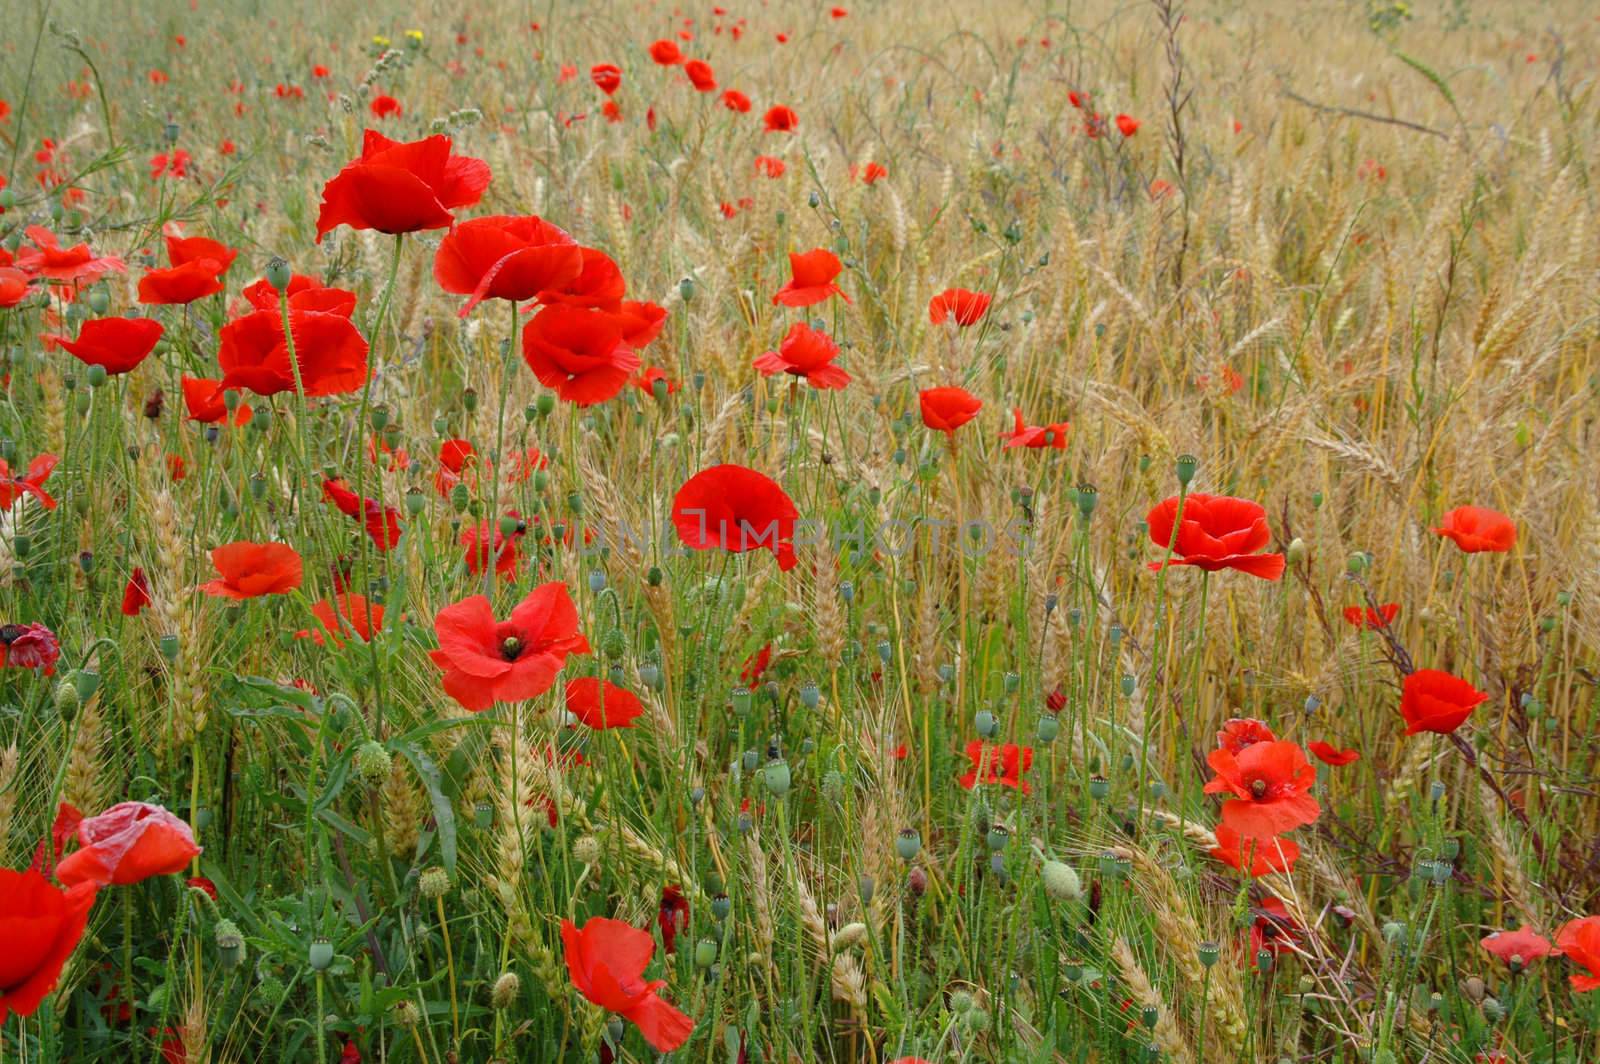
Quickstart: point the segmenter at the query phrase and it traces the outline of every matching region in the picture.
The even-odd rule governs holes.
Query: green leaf
[[[457,850],[457,834],[452,800],[444,793],[441,773],[429,756],[409,743],[397,742],[390,744],[411,763],[427,789],[432,807],[445,869],[454,878]]]

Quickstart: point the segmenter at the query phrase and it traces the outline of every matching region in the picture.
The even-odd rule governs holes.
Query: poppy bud
[[[14,206],[16,201],[14,192],[11,188],[0,189],[0,208],[10,208]]]
[[[693,278],[686,276],[680,280],[678,288],[681,299],[686,303],[690,302],[694,297],[696,285]]]
[[[546,417],[553,412],[555,405],[555,397],[547,392],[538,396],[535,403],[537,412],[540,417]]]
[[[974,1004],[964,1015],[964,1021],[969,1029],[975,1033],[982,1033],[989,1029],[991,1022],[991,1016],[987,1010]]]
[[[104,284],[99,284],[90,289],[87,302],[91,310],[98,315],[105,314],[109,307],[110,297],[108,287]]]
[[[465,512],[471,500],[466,484],[458,482],[451,488],[450,499],[453,509],[458,513]]]
[[[1046,893],[1051,898],[1062,901],[1075,901],[1082,897],[1081,883],[1076,871],[1069,865],[1061,861],[1046,860],[1041,869],[1041,880]]]
[[[1506,1011],[1503,1005],[1495,998],[1491,996],[1483,1000],[1481,1007],[1485,1019],[1492,1023],[1497,1023],[1505,1017]]]
[[[12,546],[13,552],[17,558],[27,558],[31,552],[31,534],[18,532],[13,535]]]
[[[814,209],[820,207],[820,195],[814,190],[808,194],[808,205]]]
[[[375,740],[368,740],[358,747],[353,760],[358,778],[369,786],[377,785],[388,777],[392,768],[392,758],[383,744]]]
[[[318,937],[313,940],[308,951],[308,964],[314,971],[321,972],[326,970],[331,964],[334,958],[334,950],[330,941],[326,938]]]
[[[245,946],[242,934],[236,924],[230,920],[225,918],[218,921],[214,929],[214,941],[217,947],[221,964],[228,969],[237,968],[244,960]]]
[[[1299,537],[1295,537],[1290,543],[1286,552],[1286,561],[1289,566],[1298,566],[1304,562],[1308,553],[1307,544]]]
[[[938,676],[941,683],[949,683],[953,678],[955,673],[954,666],[948,663],[945,663],[938,666],[936,670]],[[886,644],[880,644],[880,647],[888,645]],[[883,660],[888,661],[887,656]]]
[[[603,635],[601,642],[602,653],[608,658],[613,659],[621,658],[626,650],[625,636],[620,628],[612,628]]]
[[[907,875],[907,885],[914,896],[921,897],[927,891],[928,881],[926,872],[921,867],[913,867]]]
[[[74,719],[80,706],[80,700],[76,689],[72,683],[63,680],[55,688],[53,695],[54,706],[64,722],[70,722]]]
[[[501,974],[492,986],[490,997],[491,1006],[497,1010],[503,1011],[510,1008],[517,1000],[520,995],[520,979],[515,973],[507,971]]]
[[[442,897],[450,890],[450,882],[448,874],[443,868],[435,866],[424,870],[419,877],[418,886],[419,892],[423,897],[432,900]]]
[[[466,412],[470,414],[476,411],[478,407],[478,395],[475,389],[469,387],[462,392],[461,397],[462,405]]]
[[[88,366],[87,377],[90,388],[98,388],[106,382],[108,374],[105,367],[97,364]],[[86,406],[86,396],[81,396],[80,406]]]
[[[1368,568],[1369,563],[1367,555],[1363,552],[1358,551],[1351,554],[1347,560],[1347,568],[1348,572],[1354,575],[1358,575]]]

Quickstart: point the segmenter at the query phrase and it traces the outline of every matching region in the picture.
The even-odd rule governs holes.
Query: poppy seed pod
[[[715,962],[718,954],[718,946],[716,941],[708,937],[697,941],[694,953],[694,961],[697,967],[708,970]]]
[[[308,964],[314,971],[321,972],[327,970],[331,965],[334,958],[334,949],[330,941],[325,938],[319,937],[312,940],[308,952]]]
[[[910,862],[919,854],[922,843],[920,833],[914,828],[903,828],[898,834],[895,843],[897,855],[904,861]]]
[[[1060,727],[1059,719],[1053,714],[1046,712],[1039,716],[1036,727],[1036,736],[1039,742],[1047,744],[1053,743],[1059,735]]]
[[[218,921],[214,930],[214,939],[222,965],[228,969],[235,969],[243,962],[245,955],[245,945],[243,936],[236,924],[230,920],[225,918]]]
[[[719,892],[712,897],[712,912],[715,919],[722,921],[726,919],[731,911],[731,901],[726,893]]]
[[[1191,483],[1197,471],[1198,460],[1193,454],[1183,454],[1177,457],[1175,465],[1175,472],[1180,485],[1186,487]]]
[[[289,263],[281,257],[275,256],[269,260],[265,270],[265,277],[268,283],[279,292],[283,292],[289,287],[293,275]]]

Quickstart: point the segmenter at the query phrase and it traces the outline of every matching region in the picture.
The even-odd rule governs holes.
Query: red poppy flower
[[[1574,963],[1587,970],[1587,974],[1573,973],[1568,977],[1572,991],[1581,993],[1600,989],[1600,916],[1589,916],[1566,923],[1557,933],[1556,949]]]
[[[1171,565],[1194,565],[1209,572],[1232,568],[1270,581],[1281,578],[1285,565],[1284,555],[1259,553],[1270,543],[1271,534],[1264,508],[1255,502],[1231,497],[1197,493],[1190,493],[1183,501],[1182,523],[1177,536]],[[1151,540],[1165,550],[1172,542],[1173,525],[1180,501],[1175,495],[1163,501],[1147,513],[1147,523]],[[1153,570],[1159,570],[1163,563],[1154,561],[1148,565]]]
[[[967,744],[965,752],[972,765],[970,770],[958,778],[958,783],[967,790],[972,790],[980,783],[1002,785],[1028,794],[1032,791],[1029,783],[1020,777],[1032,768],[1033,749],[1012,744],[986,744],[979,740],[972,740]]]
[[[6,945],[0,953],[0,1024],[12,1012],[29,1017],[55,988],[63,968],[84,933],[98,887],[92,883],[82,883],[65,890],[52,885],[40,872],[30,869],[21,872],[0,868],[0,941]]]
[[[663,370],[658,367],[647,367],[634,377],[631,382],[642,391],[653,396],[655,392],[655,386],[657,382],[662,382],[667,395],[679,391],[681,385]]]
[[[597,87],[608,96],[614,94],[620,86],[622,79],[622,70],[614,64],[603,63],[591,66],[590,75],[592,80]]]
[[[765,644],[756,652],[750,655],[743,663],[740,674],[741,680],[746,687],[754,687],[769,666],[772,654],[772,647],[770,642]]]
[[[793,132],[798,126],[798,117],[795,111],[785,105],[776,105],[768,110],[763,117],[765,132]]]
[[[1226,749],[1213,750],[1207,757],[1208,764],[1218,774],[1204,786],[1204,794],[1233,794],[1222,806],[1223,823],[1244,836],[1260,839],[1269,838],[1315,821],[1320,816],[1320,804],[1309,793],[1315,781],[1315,772],[1299,746],[1291,741],[1256,742],[1235,754]]]
[[[759,155],[754,160],[755,170],[769,178],[779,178],[786,172],[786,163],[781,159],[776,157],[764,155]]]
[[[677,65],[683,61],[683,55],[678,45],[670,39],[661,39],[652,43],[649,47],[649,53],[651,57],[657,64],[665,66]]]
[[[562,305],[544,307],[528,323],[522,334],[523,357],[540,382],[553,389],[561,399],[583,406],[591,406],[615,397],[642,361],[623,338],[618,317],[601,312]]]
[[[565,285],[541,291],[537,299],[546,304],[563,304],[574,307],[599,309],[611,312],[619,310],[626,291],[625,280],[615,262],[605,253],[593,248],[581,248],[581,267],[576,277]]]
[[[1065,449],[1067,444],[1067,434],[1071,424],[1066,422],[1049,424],[1041,426],[1026,426],[1023,420],[1021,409],[1016,407],[1013,411],[1014,421],[1014,430],[1010,433],[1002,433],[1000,438],[1006,441],[1004,448]]]
[[[29,275],[43,278],[53,284],[67,286],[91,284],[109,272],[126,272],[126,265],[121,259],[111,256],[95,256],[85,242],[66,249],[61,248],[58,238],[49,230],[41,226],[28,226],[24,232],[33,246],[18,248],[14,265]]]
[[[289,321],[305,396],[313,397],[346,394],[360,390],[368,378],[368,344],[352,321],[354,294],[337,288],[307,288],[289,296]],[[275,304],[269,309],[259,309],[221,327],[218,360],[223,372],[222,389],[246,389],[264,397],[295,390],[296,382],[285,336],[281,308]]]
[[[1218,747],[1236,755],[1246,748],[1256,743],[1276,741],[1276,736],[1264,722],[1251,718],[1229,718],[1224,724],[1222,729],[1217,733]]]
[[[1250,962],[1253,970],[1256,966],[1256,956],[1263,951],[1276,955],[1291,951],[1302,929],[1300,925],[1289,913],[1287,908],[1279,898],[1267,896],[1255,908],[1255,916],[1250,933]]]
[[[1135,135],[1141,125],[1141,121],[1125,114],[1118,114],[1115,118],[1116,125],[1120,133],[1125,137],[1131,137]]]
[[[565,704],[567,711],[583,725],[593,730],[603,730],[611,728],[632,728],[632,722],[644,712],[640,699],[629,691],[596,677],[581,677],[568,681],[565,690]]]
[[[383,507],[377,500],[364,498],[349,490],[342,479],[324,480],[323,487],[324,497],[335,505],[345,516],[362,519],[368,536],[380,552],[386,552],[398,544],[401,533],[398,511],[392,507]]]
[[[7,309],[17,306],[28,296],[30,279],[28,274],[10,265],[0,265],[0,309]]]
[[[1376,611],[1370,607],[1351,606],[1345,607],[1342,614],[1345,621],[1354,627],[1372,630],[1380,630],[1392,623],[1400,611],[1400,605],[1396,603],[1382,604]]]
[[[212,239],[201,237],[184,238],[168,233],[166,240],[170,268],[148,271],[139,282],[139,302],[146,304],[186,304],[223,290],[221,276],[227,271],[238,254],[237,250]]]
[[[470,575],[481,575],[488,566],[492,552],[496,576],[508,578],[513,577],[521,560],[520,543],[526,531],[526,525],[514,510],[508,515],[518,519],[516,531],[507,536],[498,530],[498,522],[483,521],[463,532],[460,542],[465,549],[465,560]]]
[[[689,903],[679,886],[674,884],[663,887],[657,920],[661,933],[665,952],[671,954],[675,952],[675,940],[677,935],[687,929],[690,910]]]
[[[163,807],[142,802],[122,802],[95,816],[83,818],[76,827],[80,848],[62,860],[57,869],[57,878],[66,886],[89,881],[99,885],[132,885],[153,877],[183,872],[201,851],[188,824]]]
[[[591,1002],[636,1024],[647,1043],[660,1052],[670,1052],[682,1045],[693,1031],[693,1020],[658,996],[658,991],[667,984],[663,981],[644,981],[644,973],[656,948],[652,936],[618,920],[593,916],[580,931],[571,920],[562,920],[561,930],[566,964],[574,987]]]
[[[982,406],[982,402],[964,389],[956,386],[925,389],[918,394],[922,418],[926,427],[943,432],[953,439],[955,431],[973,418]]]
[[[486,710],[496,703],[532,699],[551,688],[569,654],[588,654],[591,648],[578,628],[578,614],[564,583],[550,582],[533,589],[512,611],[509,620],[496,622],[489,599],[479,594],[443,608],[434,619],[440,649],[430,652],[430,659],[443,670],[443,690],[471,712]]]
[[[347,165],[324,186],[317,225],[317,243],[328,232],[341,225],[393,234],[449,227],[454,220],[451,210],[476,205],[492,177],[489,168],[481,159],[453,155],[451,138],[437,134],[416,142],[400,143],[369,129],[365,132],[361,157]]]
[[[269,542],[236,541],[216,548],[210,552],[211,559],[219,574],[219,578],[201,585],[199,589],[209,595],[237,601],[269,594],[283,594],[300,587],[303,579],[303,563],[299,554],[289,545]]]
[[[458,313],[464,317],[480,302],[491,297],[519,302],[535,298],[543,291],[560,289],[576,280],[584,264],[582,250],[568,233],[536,216],[492,216],[460,222],[442,241],[434,259],[434,278],[444,291],[471,297]]]
[[[355,293],[340,289],[329,289],[314,277],[293,272],[282,294],[293,297],[307,291],[322,290],[326,293],[337,293],[341,299],[323,308],[331,312],[348,303],[349,310],[337,310],[349,317],[353,312],[356,301]],[[280,291],[267,279],[261,278],[242,288],[241,295],[248,306],[256,310],[280,310]],[[241,316],[249,311],[236,304],[229,312],[235,316]],[[332,295],[324,295],[322,299],[333,300]]]
[[[14,475],[9,464],[4,458],[0,458],[0,510],[9,510],[22,495],[31,495],[38,499],[44,509],[56,509],[57,501],[42,488],[59,461],[59,456],[49,453],[41,453],[30,462],[25,473],[21,476]]]
[[[121,605],[121,613],[125,616],[138,616],[141,611],[152,603],[147,576],[142,567],[135,567],[126,585]]]
[[[1330,766],[1339,767],[1352,763],[1360,759],[1360,753],[1353,749],[1340,749],[1322,740],[1316,740],[1308,743],[1307,748],[1317,759]]]
[[[1407,725],[1407,736],[1425,731],[1440,734],[1451,734],[1464,723],[1476,706],[1488,700],[1489,696],[1464,680],[1439,670],[1421,669],[1406,676],[1403,683],[1400,711]]]
[[[1226,824],[1217,824],[1214,833],[1218,845],[1208,852],[1215,859],[1239,871],[1245,871],[1246,859],[1251,863],[1247,874],[1257,877],[1272,873],[1290,873],[1301,852],[1296,842],[1286,837],[1247,838]]]
[[[754,366],[765,376],[786,373],[803,378],[814,387],[821,389],[842,389],[852,381],[849,374],[833,363],[839,352],[838,346],[824,333],[803,322],[795,322],[781,343],[779,350],[766,352],[754,360]]]
[[[180,381],[189,420],[207,424],[223,422],[229,420],[224,391],[219,380],[183,376]],[[253,415],[251,409],[247,404],[238,403],[231,419],[233,426],[246,425]]]
[[[793,307],[803,307],[818,304],[837,294],[847,302],[851,302],[834,281],[842,269],[842,264],[836,255],[824,248],[818,248],[808,252],[789,254],[792,279],[773,296],[772,303]]]
[[[66,350],[84,364],[101,366],[109,376],[125,373],[137,367],[152,351],[164,332],[163,324],[151,318],[105,317],[85,320],[75,341],[55,334],[42,337],[45,342],[55,344]]]
[[[34,669],[46,676],[54,675],[56,663],[60,656],[60,645],[55,633],[45,626],[37,623],[0,625],[0,668]]]
[[[733,463],[710,467],[694,475],[679,488],[672,503],[672,520],[682,543],[693,550],[722,549],[736,554],[764,548],[773,551],[781,571],[788,571],[797,564],[792,542],[798,511],[793,501],[774,480],[756,471]]]
[[[372,604],[363,596],[351,593],[341,593],[330,599],[320,600],[311,607],[313,616],[319,623],[321,630],[301,630],[295,633],[298,639],[311,639],[319,646],[330,640],[335,647],[342,648],[345,644],[344,636],[353,631],[362,642],[370,642],[374,631],[382,629],[384,610],[382,605]]]
[[[624,300],[613,316],[625,343],[636,350],[646,347],[661,333],[668,315],[666,309],[652,302]]]
[[[888,176],[888,171],[886,167],[876,161],[870,161],[858,170],[856,166],[852,164],[851,169],[851,178],[857,178],[864,184],[871,185]]]
[[[1549,941],[1525,924],[1517,931],[1494,931],[1480,940],[1481,948],[1508,965],[1514,962],[1520,967],[1527,967],[1533,962],[1544,958],[1552,953],[1553,947]]]
[[[1515,523],[1507,516],[1497,511],[1482,507],[1466,506],[1451,510],[1443,516],[1441,526],[1433,529],[1435,533],[1450,539],[1463,551],[1469,553],[1510,551],[1516,540],[1517,533]]]
[[[373,96],[369,106],[371,113],[379,119],[402,116],[404,112],[403,106],[399,100],[392,95],[379,93]]]
[[[929,317],[933,324],[940,325],[952,318],[959,327],[965,328],[975,324],[985,316],[992,301],[989,294],[951,287],[934,296],[929,302]]]
[[[721,99],[723,106],[738,113],[748,113],[751,109],[752,105],[749,97],[745,94],[736,90],[728,89],[723,92]]]
[[[698,59],[688,60],[684,65],[684,72],[695,89],[701,93],[716,91],[717,85],[713,69],[709,63]]]

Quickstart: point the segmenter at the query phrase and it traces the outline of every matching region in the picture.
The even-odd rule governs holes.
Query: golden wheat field
[[[917,4],[909,0],[399,4],[0,0],[0,1062],[632,1062],[1593,1064],[1600,1059],[1600,731],[1600,11],[1583,2],[1155,0]]]

